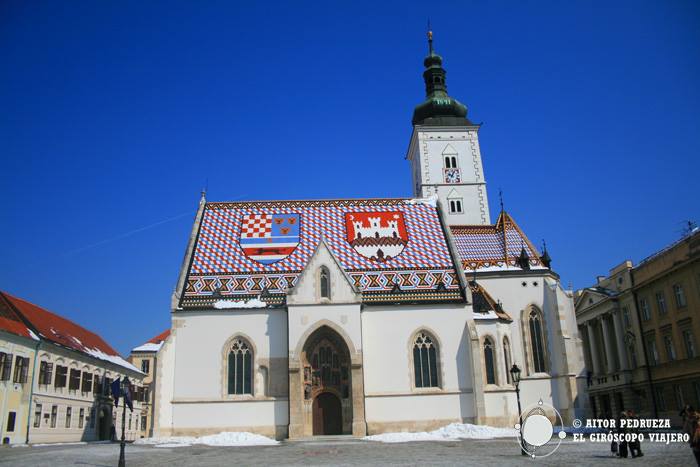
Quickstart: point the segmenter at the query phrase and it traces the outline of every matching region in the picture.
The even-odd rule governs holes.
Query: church
[[[428,431],[455,422],[512,427],[518,420],[518,402],[510,370],[515,363],[521,370],[520,397],[523,408],[542,401],[558,410],[565,424],[583,413],[585,394],[584,365],[571,292],[563,289],[546,250],[540,252],[503,208],[492,224],[476,124],[467,119],[467,107],[448,94],[442,58],[434,52],[429,32],[429,52],[423,63],[427,99],[413,110],[413,129],[406,158],[412,167],[413,198],[211,202],[202,195],[172,300],[170,334],[158,352],[155,386],[154,436],[202,435],[228,431],[250,431],[279,439],[341,434],[357,436],[396,431]]]

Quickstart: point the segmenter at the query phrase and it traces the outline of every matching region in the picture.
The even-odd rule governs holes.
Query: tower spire
[[[462,126],[472,126],[471,122],[466,118],[467,110],[466,106],[448,95],[446,83],[446,71],[442,65],[442,57],[435,52],[433,46],[433,33],[429,20],[427,33],[428,47],[428,54],[424,60],[424,68],[423,77],[425,84],[426,100],[415,108],[413,116],[413,125]]]

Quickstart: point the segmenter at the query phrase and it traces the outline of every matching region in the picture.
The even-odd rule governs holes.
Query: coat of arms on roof
[[[408,243],[408,237],[402,211],[390,211],[388,212],[354,212],[345,214],[347,240],[356,252],[362,256],[376,262],[385,262],[400,255]]]
[[[243,217],[241,224],[240,246],[247,257],[262,264],[270,264],[283,260],[293,253],[299,244],[300,220],[300,215],[295,213],[288,214],[250,214]]]

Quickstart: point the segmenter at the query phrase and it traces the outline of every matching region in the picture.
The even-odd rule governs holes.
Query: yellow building
[[[696,340],[700,333],[700,231],[696,229],[675,243],[645,259],[635,266],[628,260],[613,268],[608,276],[599,277],[596,285],[578,291],[576,295],[576,315],[580,333],[583,337],[585,359],[587,368],[591,415],[600,416],[614,416],[624,409],[632,409],[650,417],[670,418],[674,425],[681,425],[680,410],[687,404],[700,408],[700,355]]]
[[[132,364],[141,370],[144,374],[142,391],[139,397],[141,402],[142,412],[140,420],[141,437],[149,437],[153,436],[154,405],[156,384],[156,373],[158,352],[167,338],[170,334],[170,328],[162,333],[143,344],[133,349],[128,359]]]

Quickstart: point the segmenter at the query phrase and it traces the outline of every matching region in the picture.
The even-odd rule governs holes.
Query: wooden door
[[[325,392],[317,396],[313,403],[313,435],[333,435],[342,434],[342,412],[340,400],[333,393]]]

